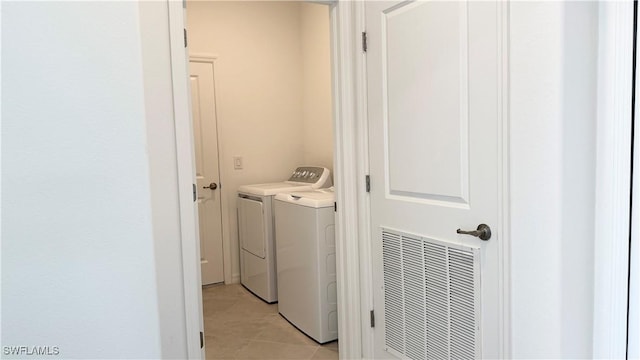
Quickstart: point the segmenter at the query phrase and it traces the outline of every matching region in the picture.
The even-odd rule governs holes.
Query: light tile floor
[[[338,344],[334,342],[321,346],[295,328],[278,314],[277,304],[269,305],[256,297],[239,284],[232,285],[216,285],[203,288],[203,299],[205,334],[205,350],[207,359],[338,359]]]

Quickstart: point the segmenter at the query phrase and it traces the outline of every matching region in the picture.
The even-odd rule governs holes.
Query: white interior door
[[[221,192],[219,188],[219,182],[218,143],[216,119],[214,85],[214,69],[212,63],[204,62],[190,61],[190,79],[192,99],[192,108],[197,184],[200,242],[202,285],[224,282],[221,204]]]
[[[368,107],[370,147],[372,246],[374,272],[375,358],[500,358],[499,273],[498,231],[499,167],[499,57],[498,4],[491,2],[474,2],[407,1],[401,2],[366,2]],[[487,241],[471,235],[458,234],[456,229],[475,230],[479,224],[487,224],[493,232]]]

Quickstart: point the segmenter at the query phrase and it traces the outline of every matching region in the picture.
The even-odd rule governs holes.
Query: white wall
[[[171,95],[167,40],[167,30],[166,7],[125,2],[13,2],[2,4],[2,345],[58,346],[63,358],[152,358],[185,356],[184,311],[181,307],[182,287],[175,178],[175,148],[170,148],[172,133]]]
[[[226,237],[231,249],[233,278],[239,282],[239,263],[236,209],[237,188],[244,184],[283,181],[295,167],[306,164],[319,164],[332,168],[333,151],[331,105],[331,82],[329,48],[329,18],[327,6],[289,1],[279,2],[192,1],[187,4],[187,20],[189,39],[189,54],[217,54],[215,65],[216,97],[222,191],[229,219],[222,219]],[[234,170],[233,156],[242,156],[244,170]],[[307,40],[315,40],[317,44],[302,45]]]
[[[596,3],[557,3],[515,2],[510,5],[510,76],[511,217],[512,277],[511,281],[512,303],[512,349],[514,358],[591,358],[593,307],[593,277],[595,166],[597,23],[598,8]]]

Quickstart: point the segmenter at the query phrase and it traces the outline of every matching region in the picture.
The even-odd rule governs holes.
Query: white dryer
[[[334,195],[332,189],[323,189],[319,190],[276,195],[274,205],[276,221],[278,290],[279,298],[278,309],[280,314],[300,330],[321,344],[338,339],[337,287],[336,282],[336,261]]]
[[[240,252],[241,280],[242,285],[266,302],[271,303],[278,301],[277,288],[276,258],[273,207],[273,197],[279,193],[297,191],[303,191],[332,186],[332,180],[328,169],[321,167],[310,167],[306,166],[297,168],[288,180],[283,182],[239,186],[238,192],[237,209]]]

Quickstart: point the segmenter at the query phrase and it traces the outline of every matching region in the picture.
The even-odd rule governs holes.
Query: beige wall
[[[309,3],[304,3],[300,5],[301,27],[302,64],[303,76],[303,100],[304,142],[303,146],[305,163],[311,165],[321,165],[332,170],[333,160],[333,135],[332,112],[330,41],[329,6]]]
[[[283,181],[297,165],[317,164],[332,168],[332,133],[329,40],[329,16],[327,6],[287,1],[280,2],[218,1],[192,1],[187,4],[187,21],[189,36],[189,54],[216,54],[215,74],[222,191],[229,219],[223,219],[225,234],[230,244],[234,279],[239,279],[239,253],[237,236],[236,193],[237,187],[244,184]],[[243,170],[233,170],[233,156],[243,156]],[[313,29],[318,24],[322,29]],[[319,86],[324,90],[315,90]]]

